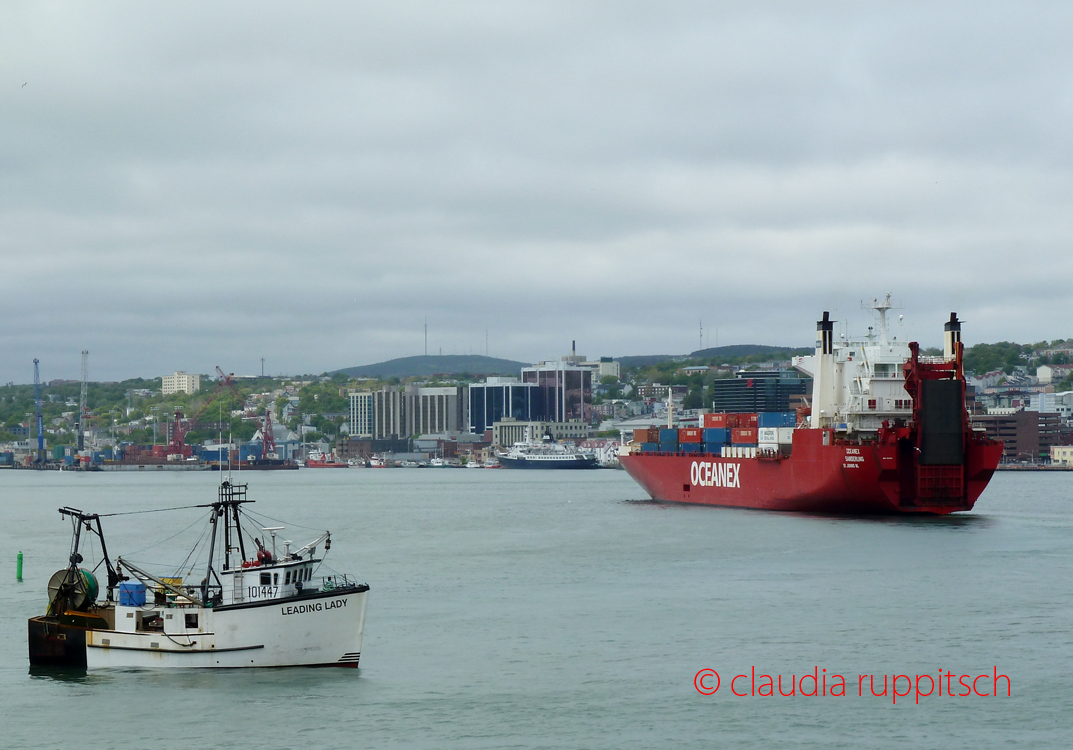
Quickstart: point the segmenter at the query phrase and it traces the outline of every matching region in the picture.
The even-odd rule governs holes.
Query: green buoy
[[[17,560],[16,573],[17,581],[21,582],[23,579],[23,552],[19,551],[17,556]]]

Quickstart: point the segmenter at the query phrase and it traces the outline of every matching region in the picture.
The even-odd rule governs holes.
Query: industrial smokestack
[[[944,326],[944,359],[948,360],[952,360],[956,358],[957,345],[961,343],[961,321],[958,320],[955,312],[951,312],[949,321]]]
[[[829,311],[824,311],[822,320],[817,322],[817,337],[818,347],[821,354],[833,354],[833,322],[829,318]]]

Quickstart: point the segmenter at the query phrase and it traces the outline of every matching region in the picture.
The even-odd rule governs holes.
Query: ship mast
[[[252,501],[246,499],[246,484],[234,485],[229,479],[220,484],[218,500],[210,505],[212,509],[210,521],[212,527],[206,575],[201,585],[201,599],[205,602],[209,602],[208,595],[213,578],[222,591],[222,582],[214,566],[214,560],[219,520],[223,518],[223,571],[231,570],[232,536],[232,524],[237,541],[240,560],[245,561],[244,540],[241,529],[239,511],[240,504]]]

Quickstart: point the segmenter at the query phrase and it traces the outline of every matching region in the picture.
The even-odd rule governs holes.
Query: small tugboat
[[[346,575],[317,576],[324,556],[318,557],[316,548],[331,549],[330,531],[292,552],[287,541],[282,555],[276,556],[275,533],[284,527],[257,527],[272,534],[271,550],[262,537],[248,533],[252,520],[242,507],[246,502],[246,486],[223,481],[216,502],[196,507],[209,509],[207,561],[204,577],[191,585],[180,578],[155,577],[127,559],[109,557],[100,516],[64,506],[58,512],[73,522],[73,543],[68,567],[56,572],[48,582],[49,604],[46,614],[28,620],[30,666],[66,666],[86,668],[220,668],[302,666],[358,667],[369,586]],[[99,538],[103,560],[93,569],[84,568],[79,548],[84,534]],[[102,564],[107,572],[106,599],[98,603],[99,585],[94,572]]]

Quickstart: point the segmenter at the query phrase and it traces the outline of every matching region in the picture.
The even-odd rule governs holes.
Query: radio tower
[[[34,387],[35,409],[37,440],[38,445],[37,458],[37,463],[44,463],[45,459],[43,428],[42,402],[39,372],[39,361],[36,357],[34,360]]]
[[[85,423],[88,412],[87,404],[88,382],[88,350],[82,350],[82,359],[81,384],[78,414],[77,449],[80,453],[84,449]]]

